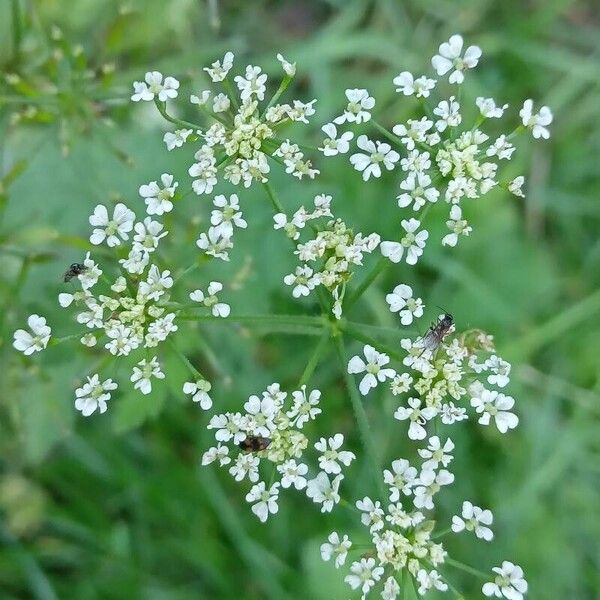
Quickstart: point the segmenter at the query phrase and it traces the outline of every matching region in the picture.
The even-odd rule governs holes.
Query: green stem
[[[266,114],[267,110],[277,102],[279,98],[287,88],[292,80],[292,78],[286,74],[281,82],[279,87],[276,92],[271,99],[263,112],[261,118]]]
[[[13,28],[13,59],[14,63],[18,63],[19,60],[20,50],[22,39],[22,24],[20,4],[20,0],[12,0],[11,5],[11,12]]]
[[[192,374],[196,377],[205,380],[207,380],[205,376],[197,369],[185,355],[176,345],[173,340],[169,340],[171,348],[173,349],[175,353],[180,359],[189,369]]]
[[[447,528],[431,536],[433,540],[434,539],[438,539],[446,535],[452,531],[452,529],[451,528]],[[437,424],[437,420],[436,418],[436,422]]]
[[[319,361],[325,350],[330,337],[330,332],[326,330],[323,333],[308,362],[300,379],[298,387],[307,384],[314,372],[317,366]]]
[[[236,97],[235,92],[230,80],[226,77],[222,82],[222,84],[234,107],[237,111],[239,108],[239,104]]]
[[[184,277],[195,270],[200,266],[198,262],[194,262],[193,264],[189,266],[180,274],[174,279],[173,286],[174,286]]]
[[[381,273],[386,269],[390,262],[387,258],[381,257],[371,271],[365,278],[354,292],[350,294],[350,295],[346,301],[345,307],[347,311],[362,295],[370,286],[377,277]]]
[[[276,212],[285,214],[285,211],[281,203],[277,197],[270,183],[266,182],[263,185]]]
[[[463,571],[475,576],[486,580],[490,579],[491,575],[483,572],[470,566],[450,558],[446,558],[445,563],[455,568]]]
[[[351,401],[354,414],[358,426],[360,438],[368,460],[371,466],[372,474],[375,480],[378,492],[383,502],[387,496],[386,490],[383,484],[381,467],[374,444],[368,421],[361,398],[352,377],[348,372],[347,367],[348,361],[343,338],[338,335],[335,340],[340,366]]]
[[[397,361],[403,361],[403,356],[393,348],[362,332],[359,328],[352,324],[346,322],[340,324],[340,328],[351,337],[363,343],[370,345],[386,354]]]
[[[404,144],[402,143],[401,139],[391,132],[381,124],[373,120],[372,122],[373,126],[389,140],[400,147],[404,148]]]
[[[187,121],[176,118],[169,115],[166,110],[166,102],[160,102],[156,97],[154,102],[163,118],[172,123],[181,127],[188,128],[192,128],[194,131],[198,129],[202,129],[202,125],[192,123]]]

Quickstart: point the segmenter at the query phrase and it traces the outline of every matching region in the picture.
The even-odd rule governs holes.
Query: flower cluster
[[[253,485],[246,497],[255,515],[262,521],[266,521],[269,515],[277,512],[280,488],[302,490],[316,503],[321,505],[321,512],[330,512],[340,499],[339,486],[344,477],[342,467],[348,467],[355,457],[353,453],[341,449],[345,438],[340,432],[327,439],[322,437],[313,447],[318,453],[318,472],[315,477],[310,478],[308,465],[301,460],[310,442],[302,430],[307,423],[313,420],[322,412],[319,406],[321,395],[319,390],[307,391],[304,385],[291,393],[291,402],[287,402],[288,394],[282,391],[278,383],[272,383],[261,396],[252,395],[244,405],[244,413],[230,412],[214,415],[210,420],[207,428],[215,431],[217,445],[204,452],[201,464],[206,465],[218,461],[221,466],[229,465],[229,472],[238,482],[247,478]],[[236,457],[230,456],[230,447],[226,443],[232,443],[237,451]]]
[[[300,231],[311,221],[323,218],[329,219],[322,228],[311,228],[316,236],[302,243],[297,243],[294,253],[301,262],[294,272],[285,276],[284,283],[293,287],[292,294],[295,298],[308,295],[319,286],[326,288],[332,295],[334,300],[332,312],[337,319],[341,318],[346,285],[351,278],[353,267],[362,265],[363,256],[374,251],[380,243],[380,236],[374,232],[366,236],[351,230],[340,218],[335,218],[330,210],[332,197],[322,194],[314,197],[314,209],[311,213],[303,206],[298,209],[290,219],[283,213],[277,213],[274,217],[274,229],[284,229],[287,235],[296,243],[300,237]]]
[[[280,133],[287,124],[309,122],[316,101],[281,104],[278,100],[295,75],[295,65],[277,55],[285,74],[273,96],[265,102],[268,76],[252,64],[232,79],[233,55],[230,51],[204,71],[220,91],[204,90],[190,97],[192,107],[212,120],[206,127],[168,114],[166,103],[179,97],[180,81],[153,71],[134,84],[133,102],[150,101],[175,128],[162,138],[169,151],[194,144],[194,162],[188,169],[193,193],[210,196],[221,180],[241,189],[260,183],[276,208],[273,228],[282,230],[292,242],[299,265],[282,279],[296,299],[317,291],[325,317],[302,317],[324,331],[297,389],[288,394],[275,382],[259,395],[250,396],[242,409],[214,414],[207,423],[217,443],[203,454],[202,464],[226,466],[236,481],[249,480],[246,500],[262,523],[278,511],[281,489],[296,488],[328,513],[341,502],[340,485],[355,455],[344,448],[343,433],[332,433],[311,444],[304,428],[321,413],[321,391],[305,387],[330,336],[336,339],[341,368],[359,377],[358,394],[346,375],[362,438],[368,438],[360,398],[382,384],[402,400],[393,417],[407,424],[409,440],[428,440],[418,451],[419,467],[400,457],[382,472],[390,493],[387,501],[366,496],[354,504],[369,532],[368,553],[352,562],[346,582],[364,597],[379,585],[383,600],[397,599],[404,576],[414,579],[419,594],[451,588],[443,571],[451,564],[438,532],[434,535],[436,495],[455,478],[448,468],[453,459],[454,441],[431,432],[471,417],[504,433],[518,425],[513,398],[504,393],[512,366],[495,353],[492,337],[476,329],[456,335],[452,315],[442,314],[421,337],[401,339],[401,352],[379,344],[365,325],[341,320],[347,286],[366,255],[378,249],[390,262],[416,265],[430,238],[424,222],[432,207],[447,205],[447,231],[440,243],[453,247],[473,230],[463,213],[466,204],[499,186],[523,197],[524,176],[506,182],[499,176],[500,166],[514,155],[513,137],[528,129],[534,138],[548,138],[553,115],[548,107],[534,108],[532,100],[526,100],[519,114],[522,122],[512,132],[490,135],[481,126],[502,117],[509,106],[478,96],[473,107],[462,107],[459,92],[432,100],[439,80],[404,71],[392,80],[399,95],[416,98],[424,112],[388,130],[373,119],[375,100],[366,89],[347,89],[345,110],[321,128],[326,137],[318,149],[327,157],[344,153],[365,182],[391,171],[402,171],[396,202],[403,212],[398,235],[383,241],[378,233],[360,234],[331,212],[332,196],[317,194],[311,207],[286,214],[268,181],[272,163],[299,180],[312,179],[319,173],[297,143]],[[158,353],[188,317],[220,322],[232,312],[220,281],[209,280],[187,287],[185,304],[170,297],[180,286],[158,256],[159,243],[168,233],[159,218],[171,212],[182,195],[172,174],[167,174],[138,188],[147,213],[141,221],[126,204],[97,205],[89,219],[92,230],[89,241],[107,261],[97,265],[90,252],[64,274],[65,286],[80,286],[58,294],[61,307],[76,307],[75,320],[87,330],[79,341],[110,359],[129,356],[130,383],[143,394],[151,393],[156,380],[165,379]],[[201,254],[180,278],[210,258],[229,261],[235,230],[248,228],[237,193],[214,195],[208,229],[200,233],[195,243]],[[464,47],[462,36],[453,35],[430,61],[438,78],[447,77],[450,85],[462,85],[467,71],[476,67],[483,54],[478,46]],[[118,383],[92,372],[75,392],[75,406],[84,416],[105,412]],[[483,595],[521,600],[528,587],[520,567],[505,560],[482,589]],[[493,513],[466,500],[445,533],[467,532],[484,541],[492,541]],[[385,295],[386,302],[403,327],[424,316],[425,306],[411,286],[401,282]],[[44,317],[34,314],[28,318],[29,329],[15,331],[13,346],[28,356],[49,346],[52,332]],[[172,343],[193,377],[181,389],[205,411],[213,408],[212,385]],[[333,532],[321,548],[322,557],[341,567],[354,547],[348,536]],[[345,357],[342,335],[364,342],[362,356]],[[350,298],[358,298],[387,261],[382,260]],[[341,130],[348,126],[358,127],[355,153],[350,150],[356,132]],[[237,319],[265,321],[264,316],[238,315]],[[387,139],[371,139],[370,126]],[[294,321],[295,315],[276,315],[283,322]],[[368,458],[376,463],[365,439]],[[331,294],[331,307],[321,292]]]
[[[449,327],[442,340],[436,339],[437,333],[442,326],[444,316],[440,316],[438,322],[432,325],[427,334],[414,340],[407,338],[402,339],[401,346],[406,352],[401,364],[410,370],[400,373],[388,366],[390,359],[388,355],[368,345],[364,347],[365,360],[356,355],[348,362],[348,372],[352,374],[364,374],[358,386],[362,394],[367,395],[371,389],[387,380],[393,394],[406,396],[406,401],[394,412],[394,417],[409,424],[408,437],[416,441],[426,438],[426,424],[438,417],[444,425],[451,425],[468,418],[467,407],[473,408],[478,418],[478,423],[486,426],[493,423],[502,434],[518,426],[518,417],[513,413],[514,399],[500,391],[509,383],[511,365],[495,354],[492,337],[478,330],[466,332],[458,336],[449,336],[454,326]]]
[[[523,175],[506,182],[499,177],[501,162],[510,160],[515,150],[511,140],[521,129],[529,129],[534,138],[548,138],[552,114],[546,105],[535,113],[532,100],[526,100],[519,114],[523,123],[512,132],[491,136],[479,128],[485,121],[502,118],[509,105],[500,105],[492,98],[478,97],[475,102],[476,114],[473,123],[465,123],[462,107],[456,94],[440,99],[436,105],[430,105],[428,100],[438,81],[424,75],[416,78],[409,71],[402,71],[393,81],[397,91],[405,96],[414,96],[420,100],[418,105],[426,114],[394,125],[391,132],[378,123],[373,123],[388,141],[371,140],[365,133],[356,137],[359,151],[350,156],[350,163],[361,173],[364,181],[381,176],[384,169],[390,171],[399,166],[402,172],[397,203],[401,209],[411,208],[417,218],[402,219],[401,239],[381,242],[381,253],[394,262],[400,262],[404,256],[407,264],[414,265],[422,254],[429,232],[421,227],[429,208],[442,198],[449,206],[447,225],[449,232],[442,239],[442,245],[455,246],[461,236],[468,236],[473,229],[463,215],[463,202],[481,197],[500,184],[517,196],[522,196]],[[338,133],[334,124],[359,124],[371,121],[375,101],[366,89],[348,89],[345,94],[349,102],[342,115],[322,128],[327,137],[319,149],[327,156],[348,152],[353,132]],[[479,46],[470,46],[463,52],[463,38],[454,34],[448,42],[441,44],[431,63],[439,78],[448,75],[449,84],[463,84],[465,72],[477,66],[482,54]]]
[[[394,459],[390,469],[383,470],[383,479],[389,490],[387,507],[367,496],[354,504],[360,513],[362,525],[368,530],[370,541],[360,540],[360,549],[372,545],[372,549],[350,565],[350,573],[344,578],[352,589],[361,589],[363,600],[377,584],[382,588],[381,597],[386,600],[395,600],[401,593],[400,578],[405,569],[416,581],[418,594],[424,595],[431,590],[447,591],[449,587],[445,577],[437,570],[446,563],[447,553],[434,530],[436,523],[434,519],[435,497],[444,487],[453,483],[455,477],[447,468],[453,460],[454,443],[449,439],[442,443],[439,437],[434,436],[429,439],[427,447],[418,450],[422,460],[419,470],[404,458]],[[493,523],[493,514],[465,500],[460,515],[453,515],[451,529],[454,533],[473,532],[476,537],[488,542],[493,539],[493,533],[489,526]],[[505,562],[502,569],[493,568],[498,575],[494,583],[486,583],[483,587],[484,594],[490,596],[499,591],[507,598],[520,600],[527,587],[522,570],[511,563]],[[354,544],[347,536],[334,531],[321,546],[322,559],[327,561],[333,558],[337,569],[343,566]]]
[[[215,61],[211,66],[204,69],[212,82],[220,85],[222,90],[217,93],[207,89],[190,96],[190,103],[211,120],[212,124],[205,127],[171,117],[166,112],[166,101],[178,97],[179,82],[174,77],[164,77],[158,72],[147,73],[144,82],[135,82],[132,100],[154,101],[167,119],[181,127],[165,134],[164,141],[168,150],[179,148],[187,143],[202,140],[194,155],[194,162],[188,170],[193,179],[192,188],[197,195],[210,194],[217,183],[219,167],[223,172],[223,179],[234,185],[249,187],[255,182],[264,183],[268,181],[270,170],[269,160],[283,164],[286,172],[298,178],[313,178],[319,173],[296,144],[277,135],[288,124],[296,122],[308,124],[308,118],[315,113],[314,100],[307,103],[295,99],[292,104],[276,102],[295,75],[295,66],[278,54],[284,73],[284,77],[277,92],[266,105],[262,107],[267,91],[267,76],[259,66],[248,65],[243,75],[234,76],[232,84],[229,74],[233,66],[234,54],[228,51],[221,61]],[[234,93],[233,82],[239,94]]]
[[[89,240],[95,246],[106,246],[110,262],[101,268],[88,251],[82,263],[74,263],[64,275],[65,285],[70,286],[77,282],[79,290],[61,292],[58,297],[61,308],[77,308],[75,320],[88,330],[80,338],[81,343],[90,348],[101,344],[110,357],[124,357],[136,353],[145,355],[132,368],[130,380],[134,388],[145,394],[152,393],[153,380],[166,378],[155,349],[178,329],[177,316],[183,305],[171,301],[170,294],[175,282],[170,271],[159,267],[161,261],[155,260],[160,242],[168,233],[161,222],[153,219],[154,215],[164,215],[172,210],[177,184],[169,174],[162,174],[160,184],[154,181],[140,187],[139,192],[145,203],[148,215],[141,220],[124,203],[118,203],[111,209],[98,204],[89,219],[92,230]],[[106,411],[112,393],[119,386],[110,378],[101,383],[99,373],[87,376],[87,381],[75,391],[75,407],[85,416]],[[217,195],[211,219],[213,228],[230,239],[234,226],[245,227],[235,193],[228,199]],[[20,330],[15,332],[14,347],[27,355],[43,349],[48,345],[51,331],[44,318],[33,314],[28,321],[31,332]],[[196,307],[210,310],[213,316],[228,317],[230,306],[218,298],[224,287],[219,281],[211,281],[205,291],[197,288],[188,295]],[[213,403],[208,395],[210,384],[202,377],[184,385],[184,393],[188,394],[206,410]]]

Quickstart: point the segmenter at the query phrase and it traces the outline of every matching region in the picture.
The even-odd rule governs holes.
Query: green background
[[[471,205],[466,213],[475,231],[454,250],[436,245],[446,227],[444,206],[431,212],[431,240],[417,269],[394,265],[348,315],[355,321],[390,326],[398,322],[388,311],[383,296],[398,282],[411,283],[428,306],[427,319],[435,317],[437,304],[452,312],[460,330],[478,326],[495,335],[499,353],[514,364],[511,388],[521,420],[520,428],[504,436],[471,423],[454,428],[456,483],[440,496],[439,518],[446,523],[465,497],[494,511],[496,539],[489,545],[464,535],[446,540],[451,556],[486,571],[506,558],[524,567],[532,600],[600,598],[600,439],[599,432],[600,195],[600,24],[597,3],[566,0],[467,0],[200,1],[200,0],[0,1],[0,62],[3,74],[19,73],[40,112],[34,124],[13,121],[18,104],[0,102],[0,175],[5,178],[0,200],[8,200],[0,232],[0,361],[0,598],[300,599],[323,600],[354,598],[338,570],[320,560],[318,547],[330,531],[359,532],[356,516],[342,509],[327,516],[300,494],[283,493],[279,514],[261,526],[243,501],[244,489],[216,467],[199,470],[199,458],[210,442],[206,415],[179,392],[186,374],[174,359],[166,359],[167,382],[148,398],[124,393],[113,400],[108,413],[85,420],[73,409],[73,388],[98,358],[66,344],[28,359],[12,351],[12,333],[33,311],[47,316],[58,336],[75,330],[68,311],[59,311],[56,299],[64,266],[82,257],[80,240],[88,235],[87,218],[97,203],[123,198],[142,215],[137,186],[170,171],[185,189],[192,149],[167,153],[162,142],[162,122],[145,106],[122,102],[90,104],[66,67],[49,67],[51,25],[60,26],[67,44],[81,44],[93,68],[112,62],[116,70],[93,94],[127,98],[131,82],[153,68],[182,79],[183,97],[207,84],[201,69],[230,49],[235,52],[238,73],[245,64],[261,64],[269,74],[278,75],[277,51],[298,62],[298,78],[286,98],[319,99],[311,127],[293,130],[313,145],[319,140],[318,127],[340,111],[345,87],[366,87],[376,98],[378,120],[389,126],[413,115],[414,102],[395,94],[391,79],[401,70],[429,72],[429,59],[441,42],[457,31],[484,49],[481,65],[467,76],[463,101],[483,94],[509,104],[513,117],[527,96],[551,106],[555,116],[550,141],[535,143],[523,135],[507,172],[527,177],[527,199],[517,199],[498,189]],[[228,325],[196,327],[180,327],[177,343],[212,376],[216,409],[231,409],[275,380],[293,389],[317,340],[283,333],[264,334]],[[309,301],[294,302],[280,280],[293,264],[285,238],[271,229],[270,207],[260,189],[239,192],[249,229],[237,236],[231,264],[213,264],[189,283],[200,288],[212,276],[237,287],[226,294],[235,314],[317,312]],[[392,235],[400,225],[395,200],[398,173],[364,184],[345,157],[316,158],[324,173],[316,181],[299,183],[277,172],[271,180],[290,211],[322,191],[334,195],[334,211],[360,230]],[[311,437],[342,430],[358,457],[342,487],[348,499],[375,492],[332,348],[315,373],[313,384],[323,389],[323,414],[310,429]],[[187,267],[196,252],[194,241],[209,216],[208,197],[188,196],[175,210],[170,229],[177,232],[177,245],[166,245],[166,260],[175,270]],[[378,389],[365,403],[377,447],[387,463],[398,456],[414,456],[403,425],[391,418],[397,401]],[[467,598],[479,598],[481,582],[458,571],[444,571]],[[56,83],[64,94],[59,117],[39,99]],[[18,91],[2,77],[0,98],[14,97]],[[122,364],[107,374],[125,383],[128,368]],[[7,176],[16,163],[25,169],[9,186]]]

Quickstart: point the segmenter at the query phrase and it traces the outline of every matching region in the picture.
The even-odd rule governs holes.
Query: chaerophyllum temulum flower
[[[151,70],[134,83],[133,102],[151,102],[175,129],[163,135],[167,152],[190,147],[189,182],[183,184],[167,171],[139,187],[136,203],[97,204],[90,216],[89,252],[67,270],[58,300],[80,327],[79,333],[56,339],[44,316],[31,314],[27,328],[15,331],[13,346],[27,357],[74,337],[102,359],[75,391],[75,408],[87,417],[110,412],[114,394],[127,385],[135,394],[150,395],[169,374],[164,358],[169,352],[177,355],[189,375],[179,393],[207,413],[204,423],[216,440],[200,459],[205,468],[217,462],[240,484],[252,512],[262,523],[276,517],[285,490],[301,492],[324,512],[350,508],[366,529],[361,535],[332,532],[321,547],[322,558],[349,569],[344,581],[363,598],[374,592],[385,600],[396,599],[410,587],[423,596],[433,590],[460,595],[447,571],[466,567],[449,556],[444,544],[444,535],[471,536],[473,543],[490,542],[497,533],[493,513],[476,497],[466,498],[438,532],[437,494],[460,478],[451,428],[467,420],[506,435],[520,423],[513,397],[506,393],[512,367],[495,352],[492,336],[474,328],[463,332],[450,313],[441,314],[419,336],[408,330],[397,347],[379,341],[377,327],[347,319],[348,312],[386,268],[407,269],[417,264],[431,241],[425,220],[437,214],[431,207],[446,205],[442,220],[448,226],[440,244],[452,247],[474,231],[465,216],[470,202],[498,187],[523,197],[524,176],[500,177],[501,165],[515,154],[514,137],[528,130],[534,139],[550,137],[551,110],[526,99],[519,113],[521,121],[512,131],[487,133],[511,108],[489,97],[477,97],[473,106],[464,106],[459,86],[434,99],[438,91],[463,85],[466,73],[482,62],[482,50],[454,34],[430,61],[435,73],[418,75],[403,70],[392,80],[403,102],[414,102],[419,114],[388,129],[373,118],[376,101],[365,88],[347,88],[343,112],[320,128],[325,136],[316,149],[282,132],[290,123],[308,124],[317,100],[278,103],[296,74],[296,65],[277,55],[284,75],[271,96],[267,74],[252,64],[233,77],[233,54],[229,52],[204,69],[215,88],[192,93],[188,110],[202,117],[202,123],[178,118],[170,109],[185,87],[175,77]],[[221,392],[178,347],[176,337],[194,320],[279,326],[319,338],[295,387],[272,382],[261,395],[252,395],[231,410],[220,409]],[[229,283],[201,273],[209,260],[236,261],[233,239],[254,223],[243,192],[255,183],[261,185],[273,210],[274,228],[289,237],[295,270],[281,273],[282,284],[299,303],[312,294],[316,299],[307,315],[237,314]],[[332,196],[322,189],[310,203],[286,208],[268,179],[272,167],[281,168],[300,186],[317,177],[329,158],[344,154],[366,184],[387,172],[402,173],[390,197],[399,206],[397,234],[391,240],[334,216]],[[361,456],[347,448],[348,431],[321,431],[319,415],[327,410],[324,394],[310,382],[329,345],[334,347],[362,444]],[[383,392],[398,399],[392,415],[398,432],[410,444],[417,443],[413,456],[394,456],[384,464],[377,454],[363,403]],[[194,193],[201,197],[195,205],[207,224],[196,238],[192,265],[170,265],[160,254],[164,244],[183,243],[169,214],[191,210],[185,199]],[[396,322],[395,332],[418,325],[426,313],[425,296],[403,277],[386,292],[385,300]],[[488,575],[468,566],[465,570],[486,579],[481,589],[485,596],[521,600],[528,589],[521,567],[506,560]],[[349,499],[342,484],[355,460],[367,460],[377,492]],[[358,271],[375,250],[383,256],[357,284]],[[109,368],[115,359],[127,363],[127,378],[120,377]],[[305,154],[305,149],[327,157],[316,166]],[[355,355],[346,351],[346,341],[361,343]],[[337,197],[336,207],[348,201]]]
[[[472,229],[466,215],[470,203],[482,197],[496,187],[501,187],[523,198],[522,186],[525,182],[523,175],[511,180],[502,175],[504,164],[511,160],[516,148],[513,143],[517,135],[528,130],[534,138],[549,138],[553,114],[547,106],[535,107],[532,99],[526,99],[518,113],[522,123],[509,125],[510,129],[500,132],[496,122],[507,115],[511,107],[490,97],[477,97],[474,106],[464,104],[460,91],[467,71],[476,67],[482,59],[482,50],[474,44],[465,48],[462,36],[454,34],[448,42],[443,43],[431,61],[434,73],[417,76],[404,70],[392,80],[397,92],[404,97],[414,97],[415,116],[405,122],[391,124],[391,129],[375,120],[376,101],[366,89],[348,89],[345,94],[349,102],[342,114],[322,128],[327,136],[319,148],[326,158],[341,153],[349,153],[349,160],[365,182],[379,177],[386,171],[398,172],[398,190],[396,201],[399,208],[398,231],[396,239],[383,241],[380,246],[382,255],[395,263],[403,261],[413,266],[422,255],[429,237],[425,222],[433,205],[447,204],[447,225],[449,232],[440,240],[444,246],[456,246],[461,237],[471,235]],[[356,141],[356,152],[348,149],[353,137]]]

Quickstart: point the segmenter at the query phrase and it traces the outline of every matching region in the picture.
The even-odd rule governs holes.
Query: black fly
[[[64,282],[69,282],[73,278],[85,272],[87,269],[84,264],[80,263],[72,263],[69,268],[64,274],[63,279]]]
[[[238,444],[239,448],[243,451],[247,453],[256,452],[264,450],[270,445],[272,440],[268,438],[257,436],[248,436]]]
[[[454,320],[452,315],[448,313],[444,313],[438,321],[432,324],[425,335],[422,339],[424,352],[426,350],[433,354],[437,349],[445,337],[450,331],[454,323]]]

